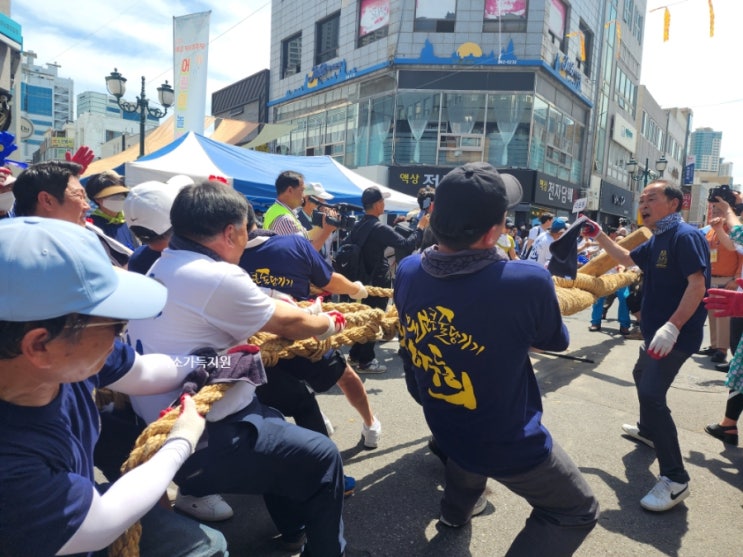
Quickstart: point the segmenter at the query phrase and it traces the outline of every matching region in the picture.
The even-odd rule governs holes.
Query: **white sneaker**
[[[639,441],[652,448],[654,448],[654,442],[650,439],[644,436],[639,433],[639,427],[635,425],[627,424],[623,424],[622,427],[623,432],[628,436],[638,441]]]
[[[477,516],[481,514],[486,510],[488,501],[485,495],[481,495],[477,501],[473,509],[469,519],[465,522],[461,523],[456,523],[448,521],[442,514],[438,520],[444,525],[453,528],[459,528],[465,525],[469,522],[471,518]]]
[[[378,447],[379,442],[382,432],[381,422],[375,417],[371,426],[362,425],[362,434],[364,441],[364,447],[372,449]]]
[[[184,495],[179,491],[175,498],[174,507],[180,511],[193,517],[199,520],[214,522],[226,520],[232,517],[234,514],[233,510],[227,502],[219,494],[215,494],[199,497]]]
[[[384,365],[379,363],[379,361],[375,358],[370,363],[363,366],[360,363],[356,368],[357,373],[362,374],[376,374],[383,373],[387,371],[387,367]]]
[[[688,497],[690,493],[688,483],[677,483],[664,476],[659,476],[659,480],[649,493],[640,501],[641,506],[647,510],[657,512],[667,511]]]
[[[334,433],[334,428],[330,420],[325,414],[321,412],[327,432],[328,436],[328,437],[332,437]]]

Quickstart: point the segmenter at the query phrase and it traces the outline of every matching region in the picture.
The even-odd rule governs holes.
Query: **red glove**
[[[708,296],[703,299],[707,310],[713,312],[714,317],[743,317],[743,292],[740,292],[717,288],[708,289]],[[743,279],[736,279],[736,283],[743,288]]]
[[[68,150],[65,155],[66,161],[74,162],[82,166],[82,174],[84,174],[87,168],[91,162],[95,159],[95,155],[92,149],[87,146],[82,145],[73,156]]]
[[[595,239],[602,231],[600,225],[587,217],[584,217],[585,219],[583,223],[582,231],[585,236],[591,239]]]
[[[323,333],[314,337],[318,340],[324,340],[344,330],[346,325],[346,320],[343,314],[336,310],[331,310],[331,311],[319,314],[319,315],[327,318],[329,323],[328,329]]]

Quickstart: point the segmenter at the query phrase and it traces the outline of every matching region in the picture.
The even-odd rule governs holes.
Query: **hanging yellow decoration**
[[[663,41],[665,42],[669,40],[670,17],[670,12],[667,6],[664,10],[664,14],[663,37]]]
[[[584,35],[582,31],[577,31],[566,34],[565,37],[570,37],[579,36],[580,40],[580,61],[586,61],[585,39]]]
[[[714,36],[714,17],[715,19],[713,4],[712,5],[712,0],[708,0],[709,10],[709,36],[712,37]]]

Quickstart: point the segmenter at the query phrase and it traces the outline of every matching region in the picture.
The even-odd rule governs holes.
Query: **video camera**
[[[323,216],[327,223],[342,230],[349,231],[357,223],[356,216],[349,214],[353,212],[363,212],[364,208],[343,202],[332,205],[327,204],[312,196],[312,201],[322,207],[328,208],[338,213],[338,217],[335,217],[316,209],[312,213],[312,225],[322,227],[323,223]]]
[[[708,201],[712,203],[719,201],[716,198],[722,199],[728,203],[731,207],[736,207],[737,199],[734,193],[728,185],[722,185],[712,189],[709,194]]]

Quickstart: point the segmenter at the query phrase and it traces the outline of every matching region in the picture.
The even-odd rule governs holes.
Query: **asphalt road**
[[[703,432],[703,426],[722,418],[726,397],[723,374],[715,370],[707,357],[695,356],[685,363],[668,396],[678,429],[682,453],[692,479],[690,498],[667,513],[655,514],[643,510],[638,502],[654,484],[658,469],[652,449],[622,437],[620,424],[636,422],[638,407],[631,372],[640,342],[620,337],[616,320],[604,321],[603,332],[588,332],[589,310],[565,319],[572,336],[568,355],[595,360],[587,363],[536,354],[533,360],[544,401],[544,423],[585,475],[601,504],[601,516],[597,526],[575,555],[580,557],[623,556],[735,557],[743,555],[743,544],[737,534],[743,519],[741,501],[743,450],[727,446]],[[346,473],[357,478],[357,493],[345,501],[344,517],[347,539],[351,547],[367,551],[375,557],[414,556],[479,557],[503,556],[531,510],[528,504],[490,480],[487,511],[463,528],[454,531],[437,524],[444,468],[427,447],[428,431],[419,408],[406,392],[396,342],[382,343],[377,356],[390,368],[385,374],[362,376],[376,413],[385,428],[379,449],[364,450],[360,435],[361,421],[338,389],[319,396],[320,404],[335,426],[334,438],[344,458]],[[277,557],[289,555],[278,550],[272,537],[277,534],[259,496],[226,496],[237,512],[231,520],[214,525],[227,534],[232,557]]]

